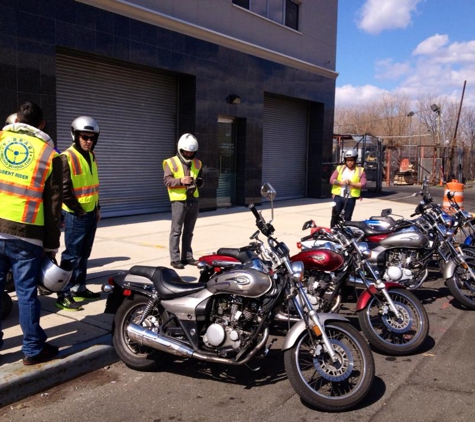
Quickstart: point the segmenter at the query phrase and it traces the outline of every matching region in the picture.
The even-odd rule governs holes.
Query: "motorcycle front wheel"
[[[475,281],[468,270],[463,268],[461,264],[457,266],[452,277],[447,280],[447,286],[450,292],[459,303],[468,309],[475,310]],[[475,271],[475,257],[465,258],[466,263],[474,273]],[[464,249],[464,254],[467,252]]]
[[[405,289],[390,289],[388,293],[400,315],[400,319],[395,315],[382,295],[378,297],[373,296],[369,301],[366,307],[357,314],[361,329],[371,345],[377,350],[385,354],[395,356],[401,356],[413,354],[424,344],[429,332],[429,321],[427,313],[424,307],[418,298],[411,292]]]
[[[304,402],[319,410],[330,412],[339,412],[349,410],[358,404],[369,392],[373,382],[375,371],[373,355],[367,343],[357,330],[348,323],[333,321],[325,325],[325,332],[336,355],[337,361],[333,362],[330,358],[321,339],[308,330],[304,331],[299,337],[294,346],[284,352],[284,360],[285,368],[289,381],[294,389]]]
[[[144,346],[130,339],[127,332],[128,325],[132,323],[138,324],[149,302],[149,298],[135,294],[133,297],[125,300],[118,309],[114,319],[112,331],[112,338],[114,347],[119,357],[126,365],[132,369],[140,371],[151,371],[158,368],[159,364],[158,358],[159,352],[152,348]],[[141,325],[142,326],[152,330],[157,330],[163,320],[165,311],[154,307],[145,319]]]

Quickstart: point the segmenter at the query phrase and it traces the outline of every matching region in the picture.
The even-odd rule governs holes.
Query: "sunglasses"
[[[95,135],[86,135],[80,134],[79,137],[85,141],[94,141]]]

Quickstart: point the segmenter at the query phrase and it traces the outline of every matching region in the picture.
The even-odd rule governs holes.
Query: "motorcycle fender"
[[[357,312],[363,310],[367,305],[372,296],[376,294],[377,290],[375,286],[373,285],[372,285],[365,290],[363,292],[359,297],[356,306],[356,310]],[[400,284],[393,282],[386,282],[384,283],[387,291],[391,290],[395,288],[403,288]]]
[[[301,320],[293,325],[286,336],[283,344],[282,351],[289,349],[294,346],[297,341],[299,337],[306,329],[305,321]],[[318,316],[323,326],[325,326],[327,322],[333,320],[349,322],[350,321],[346,318],[337,314],[329,313],[319,313]]]
[[[129,277],[120,274],[116,277],[114,279],[112,292],[108,294],[104,313],[109,314],[115,314],[126,297],[132,296],[135,294],[139,294],[150,298],[152,294],[152,287],[151,283],[144,280],[127,279]],[[127,294],[124,294],[124,291],[131,291]]]
[[[444,267],[443,273],[443,277],[445,281],[446,280],[453,277],[457,265],[452,259],[448,261]],[[463,258],[468,258],[467,256],[463,256]]]

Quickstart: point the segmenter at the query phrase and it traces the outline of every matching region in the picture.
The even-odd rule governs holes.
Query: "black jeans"
[[[335,206],[332,209],[332,214],[330,226],[331,228],[335,226],[339,220],[339,215],[343,209],[345,207],[344,214],[344,221],[351,221],[352,216],[354,211],[355,205],[358,198],[350,197],[346,199],[340,196],[336,195],[334,197]],[[347,199],[346,206],[344,204]]]

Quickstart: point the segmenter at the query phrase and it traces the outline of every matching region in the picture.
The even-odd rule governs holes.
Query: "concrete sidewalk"
[[[60,347],[60,353],[57,359],[46,363],[28,367],[21,363],[23,355],[21,351],[22,333],[18,324],[18,310],[15,294],[10,293],[14,301],[13,311],[2,323],[5,343],[0,355],[0,407],[41,392],[51,387],[112,363],[118,359],[111,345],[110,332],[113,316],[104,314],[106,294],[102,295],[101,301],[84,302],[84,311],[70,312],[55,308],[56,295],[40,296],[42,307],[41,325],[47,333],[49,342]],[[106,219],[100,222],[89,264],[88,286],[91,290],[99,292],[103,283],[111,276],[129,269],[132,265],[169,266],[168,239],[170,224],[170,213]],[[220,247],[241,247],[249,243],[249,238],[256,230],[252,213],[245,206],[200,213],[195,231],[193,243],[195,258],[215,251]],[[288,201],[279,201],[274,204],[274,225],[278,239],[286,242],[293,254],[297,252],[296,242],[303,236],[302,224],[312,218],[321,226],[330,226],[331,199],[300,199]],[[380,213],[383,208],[392,208],[394,214],[409,217],[415,205],[369,198],[357,202],[353,220],[361,220]],[[199,278],[197,267],[187,266],[184,270],[176,270],[186,280],[192,282]],[[258,206],[267,220],[271,219],[270,204]]]

